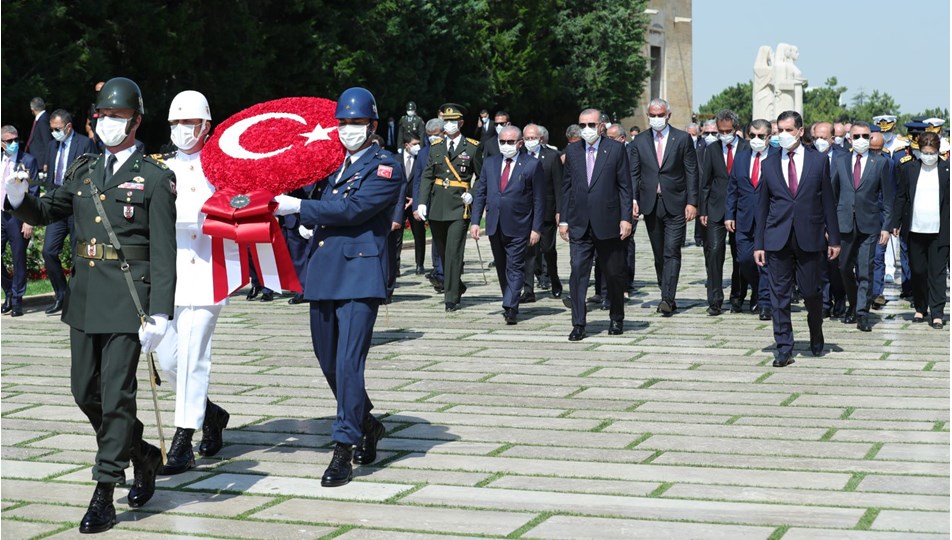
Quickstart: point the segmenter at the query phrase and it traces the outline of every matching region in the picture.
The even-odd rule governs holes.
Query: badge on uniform
[[[96,256],[96,245],[92,244],[87,244],[86,247],[87,257],[90,258],[95,258]]]
[[[130,205],[125,205],[123,208],[123,215],[127,220],[131,220],[133,218],[134,214],[134,207]]]
[[[377,171],[377,175],[381,177],[391,179],[393,171],[393,167],[384,165],[379,165]]]
[[[133,181],[137,183],[144,183],[145,179],[144,178],[140,176],[137,176],[133,178]]]
[[[172,194],[176,194],[176,184],[174,181],[170,180],[170,186],[171,192]]]
[[[144,190],[144,183],[129,182],[125,182],[117,186],[121,189],[138,190]],[[139,178],[141,177],[136,177]]]

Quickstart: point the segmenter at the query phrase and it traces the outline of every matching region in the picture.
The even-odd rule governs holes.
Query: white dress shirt
[[[938,170],[938,166],[928,167],[922,164],[916,187],[916,192],[913,204],[913,214],[909,232],[928,234],[934,234],[939,232],[940,224],[940,194]]]
[[[804,149],[802,143],[797,145],[793,157],[796,170],[797,184],[799,185],[802,178],[804,157]],[[789,150],[783,149],[781,147],[781,168],[784,179],[788,187],[790,186],[790,181],[788,176],[789,158]]]

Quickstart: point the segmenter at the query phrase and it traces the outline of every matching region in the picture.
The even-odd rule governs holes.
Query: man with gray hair
[[[27,247],[34,227],[23,222],[4,208],[0,222],[2,226],[2,251],[6,251],[6,246],[10,244],[13,266],[12,280],[5,270],[2,274],[2,287],[5,297],[2,309],[3,313],[10,313],[14,317],[22,316],[22,298],[25,294],[27,279]],[[2,174],[0,181],[0,204],[5,200],[7,180],[12,177],[24,181],[32,181],[37,177],[38,169],[36,160],[20,146],[17,129],[10,124],[0,127],[0,140],[2,140],[2,159],[0,159],[0,170]],[[29,190],[34,196],[38,195],[38,187],[34,186]]]
[[[688,134],[669,125],[671,110],[667,101],[656,99],[649,102],[648,115],[651,129],[638,135],[628,149],[634,191],[633,210],[635,216],[643,213],[654,256],[657,281],[661,291],[661,298],[657,310],[665,317],[671,316],[677,308],[675,300],[681,265],[681,250],[687,223],[696,217],[698,200],[697,158],[693,142]]]
[[[411,206],[413,210],[413,218],[411,222],[411,229],[414,235],[416,255],[416,273],[420,275],[424,263],[423,258],[420,254],[419,242],[423,242],[425,254],[425,235],[426,229],[424,221],[417,210],[423,166],[427,163],[431,145],[440,141],[443,130],[444,121],[439,118],[432,118],[426,122],[425,129],[427,138],[422,142],[422,146],[416,158],[412,173],[412,195]],[[431,242],[431,256],[432,268],[430,272],[425,275],[438,292],[442,292],[444,279],[442,263],[435,242]]]
[[[544,290],[551,289],[551,293],[554,298],[561,298],[563,287],[558,275],[555,233],[561,202],[562,177],[563,173],[562,163],[558,152],[545,145],[544,127],[529,123],[524,130],[524,146],[529,156],[536,159],[541,163],[544,181],[543,185],[544,209],[540,242],[527,250],[525,277],[520,303],[536,302],[534,287],[535,276],[539,276],[539,287]]]
[[[46,105],[44,100],[39,97],[34,97],[30,102],[30,108],[31,112],[34,116],[34,121],[24,149],[27,152],[35,158],[39,169],[43,169],[47,164],[47,149],[52,137],[49,124],[50,120],[50,116],[45,109]]]

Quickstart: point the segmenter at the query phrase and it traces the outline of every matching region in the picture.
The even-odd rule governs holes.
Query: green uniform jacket
[[[166,166],[135,151],[114,174],[108,184],[104,184],[105,162],[103,155],[86,154],[80,157],[66,173],[63,185],[38,198],[28,195],[20,206],[11,213],[31,225],[45,225],[73,215],[78,252],[85,252],[84,244],[110,244],[108,235],[94,204],[90,183],[94,183],[102,195],[101,200],[107,216],[123,248],[134,246],[148,247],[149,260],[129,260],[132,277],[144,311],[148,314],[166,314],[171,318],[174,312],[174,294],[176,282],[175,197],[175,176]],[[118,260],[94,260],[81,257],[79,253],[73,253],[74,273],[65,299],[62,320],[73,328],[88,334],[117,333],[136,333],[141,325]]]
[[[468,191],[474,191],[483,160],[483,153],[477,140],[462,138],[450,157],[450,161],[462,180],[470,184],[468,188],[444,186],[443,181],[456,181],[456,177],[450,169],[445,160],[448,154],[448,146],[445,138],[434,142],[430,149],[428,160],[422,172],[419,204],[427,205],[427,219],[438,221],[451,221],[464,219],[464,204],[461,198],[462,194]]]

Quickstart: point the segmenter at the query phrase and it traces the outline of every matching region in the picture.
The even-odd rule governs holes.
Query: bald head
[[[869,150],[876,152],[880,152],[883,150],[885,142],[884,138],[881,132],[872,132],[871,135]]]

